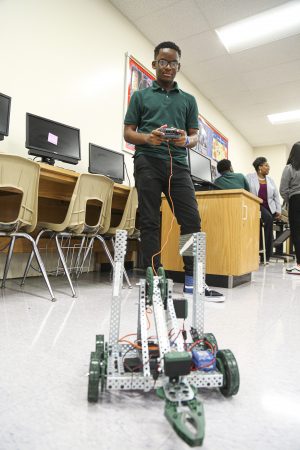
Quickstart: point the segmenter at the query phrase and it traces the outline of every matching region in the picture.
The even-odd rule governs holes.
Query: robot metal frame
[[[240,382],[238,366],[235,358],[230,349],[220,350],[213,333],[204,333],[204,323],[206,235],[202,232],[182,237],[180,254],[194,256],[194,274],[192,324],[190,331],[191,340],[187,340],[187,332],[180,329],[177,318],[187,318],[188,301],[184,299],[173,299],[173,280],[167,279],[161,266],[155,275],[151,267],[146,270],[146,279],[140,279],[138,310],[137,339],[135,343],[123,343],[119,336],[123,275],[127,241],[127,231],[120,230],[116,233],[109,340],[105,342],[104,335],[96,335],[96,349],[91,353],[88,386],[88,402],[97,402],[100,394],[105,390],[140,390],[145,392],[155,389],[159,397],[165,400],[165,416],[178,435],[190,446],[200,446],[204,442],[205,426],[203,405],[198,395],[197,388],[219,388],[224,396],[229,397],[237,394]],[[147,310],[150,306],[153,311],[156,333],[155,337],[148,336],[147,321]]]

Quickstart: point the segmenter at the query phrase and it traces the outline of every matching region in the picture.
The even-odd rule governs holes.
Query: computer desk
[[[40,173],[38,206],[38,221],[58,222],[63,221],[71,197],[80,172],[40,163],[41,168]],[[127,185],[115,184],[112,202],[112,225],[117,225],[122,215],[130,188]],[[1,200],[1,206],[0,219],[11,220],[15,217],[15,213],[19,199],[19,194],[10,191],[6,192],[0,192]],[[26,253],[31,251],[30,243],[24,239],[18,239],[15,244],[14,253]],[[95,251],[100,253],[100,259],[104,258],[107,262],[102,246],[97,243],[95,245]],[[125,260],[132,260],[133,256],[130,248]],[[1,241],[1,248],[4,247],[9,240],[4,238]],[[130,244],[132,249],[134,249],[134,240]],[[43,246],[43,240],[41,240],[41,246]]]
[[[39,194],[39,203],[38,216],[40,221],[44,221],[59,220],[60,217],[64,218],[66,210],[74,189],[78,177],[80,173],[72,170],[51,166],[40,162],[41,169],[40,173]],[[119,215],[123,212],[130,188],[128,186],[115,183],[112,204],[112,210],[115,215]]]
[[[242,189],[233,190],[212,190],[195,192],[201,217],[202,231],[206,233],[206,280],[209,285],[222,287],[233,287],[251,280],[251,272],[257,270],[259,266],[259,240],[260,218],[260,207],[261,199]],[[183,281],[183,261],[178,252],[179,246],[179,226],[175,220],[168,242],[162,253],[162,262],[164,269],[168,271],[168,276],[179,281]],[[172,218],[172,213],[166,199],[162,199],[162,219],[161,246],[165,243]]]

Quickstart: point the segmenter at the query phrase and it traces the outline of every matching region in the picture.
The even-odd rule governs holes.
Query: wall
[[[5,51],[2,55],[0,77],[0,91],[12,97],[10,136],[0,143],[0,151],[6,151],[26,156],[25,139],[25,113],[29,112],[73,126],[81,129],[82,160],[76,168],[57,161],[58,166],[67,167],[81,171],[88,170],[88,142],[121,151],[124,95],[124,81],[125,55],[127,51],[136,57],[141,63],[150,69],[153,56],[153,46],[107,0],[1,0],[0,5],[1,26],[0,31],[0,40]],[[182,74],[178,74],[178,81],[182,89],[186,90],[196,96],[200,112],[229,139],[229,156],[236,171],[248,173],[253,159],[253,149],[234,128],[200,93],[201,87],[192,85]],[[126,164],[132,179],[132,157],[126,153]]]

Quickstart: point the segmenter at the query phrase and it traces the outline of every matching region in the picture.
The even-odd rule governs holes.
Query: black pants
[[[289,221],[292,240],[293,244],[294,244],[297,262],[297,264],[300,264],[300,194],[295,194],[297,195],[292,196],[289,201]]]
[[[261,214],[261,219],[264,225],[265,236],[266,256],[266,260],[269,261],[270,257],[271,255],[272,257],[273,249],[273,223],[274,217],[269,210],[264,207],[265,206],[260,206]],[[262,248],[262,237],[260,232],[260,248]]]
[[[161,193],[164,193],[170,206],[170,201],[168,191],[168,185],[171,168],[171,162],[168,160],[164,160],[143,155],[139,155],[134,162],[134,173],[136,186],[138,193],[139,226],[141,234],[141,249],[144,269],[152,265],[152,256],[160,250],[160,217]],[[172,167],[173,175],[171,179],[171,187],[170,191],[174,206],[175,216],[180,227],[180,235],[198,232],[200,231],[200,217],[193,184],[190,175],[189,168],[173,162]],[[193,275],[193,257],[183,257],[185,274]],[[154,264],[155,270],[160,266],[160,256],[154,257]]]

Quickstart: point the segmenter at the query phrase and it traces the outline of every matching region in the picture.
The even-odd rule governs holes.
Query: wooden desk
[[[252,194],[242,189],[235,190],[217,190],[196,192],[196,196],[202,221],[202,231],[206,232],[207,245],[206,266],[207,282],[213,286],[228,287],[233,287],[251,279],[251,272],[257,270],[259,265],[259,243],[260,199]],[[179,227],[175,221],[168,244],[162,253],[162,263],[165,269],[172,272],[172,276],[176,279],[176,274],[183,272],[183,262],[178,253],[179,243]],[[165,242],[172,218],[172,214],[165,197],[162,202],[162,229],[161,238],[162,244]]]
[[[38,220],[43,221],[63,221],[71,197],[78,177],[79,173],[75,171],[48,165],[40,162],[41,169],[40,174],[39,192],[38,213]],[[112,202],[112,225],[116,225],[122,215],[130,188],[124,185],[115,184]],[[20,200],[20,194],[13,192],[2,192],[0,194],[1,206],[0,219],[11,220],[15,219],[15,212]],[[18,239],[15,245],[14,252],[18,253],[31,252],[31,247],[28,241],[23,239]],[[104,254],[102,247],[97,242],[95,246],[96,251]],[[2,239],[3,247],[6,239]],[[130,260],[130,251],[127,256]]]
[[[74,188],[75,184],[80,173],[72,170],[51,166],[40,162],[41,171],[40,173],[39,198],[48,198],[62,200],[69,200]],[[117,201],[116,206],[117,207],[123,208],[125,202],[130,188],[128,186],[115,183],[114,190],[114,200]]]
[[[50,221],[49,216],[55,220],[62,221],[65,216],[66,210],[74,189],[79,173],[74,171],[47,165],[48,164],[40,163],[41,168],[39,188],[39,199],[38,216],[40,221]],[[112,209],[114,217],[122,215],[130,188],[128,186],[117,184],[115,182],[112,204]]]

